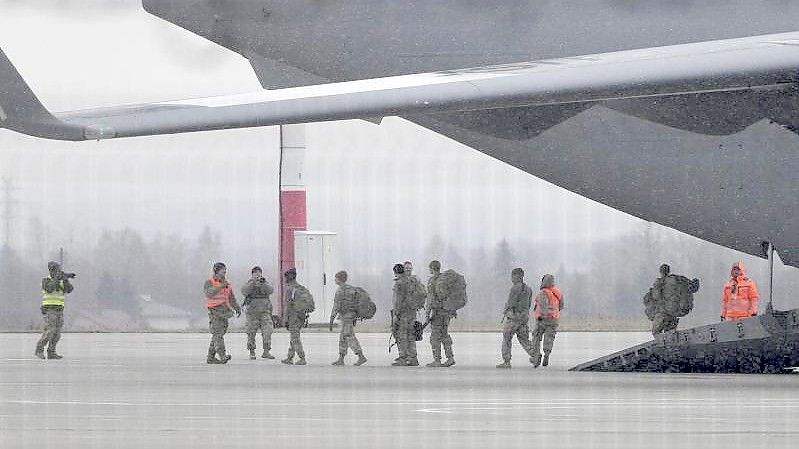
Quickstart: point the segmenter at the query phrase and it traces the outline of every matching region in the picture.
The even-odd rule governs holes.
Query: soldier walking
[[[403,264],[397,264],[392,268],[395,275],[395,282],[393,288],[393,321],[392,325],[397,327],[399,357],[391,366],[419,366],[418,362],[414,329],[414,323],[416,316],[416,310],[412,303],[413,286],[411,280],[406,274]]]
[[[339,287],[335,295],[333,309],[331,313],[329,325],[329,330],[332,331],[333,321],[338,317],[340,321],[341,329],[339,343],[339,358],[331,364],[335,366],[343,366],[348,349],[351,349],[358,356],[358,360],[353,364],[357,367],[367,362],[355,333],[354,329],[357,318],[357,309],[358,305],[357,292],[356,288],[347,284],[348,275],[346,271],[339,271],[335,276],[335,282]]]
[[[699,290],[699,279],[689,280],[683,276],[671,274],[669,264],[662,264],[659,269],[660,275],[654,282],[652,287],[644,296],[643,300],[647,317],[652,321],[652,336],[674,330],[678,327],[679,318],[688,314],[693,309],[693,294]]]
[[[514,268],[511,272],[511,279],[513,284],[510,290],[503,314],[503,337],[502,352],[503,362],[495,366],[498,368],[511,368],[512,346],[512,339],[515,334],[518,341],[531,358],[530,360],[533,364],[533,347],[529,339],[529,329],[528,325],[532,298],[532,290],[523,282],[524,272],[522,268]]]
[[[248,348],[251,361],[256,359],[256,346],[255,337],[258,331],[262,333],[263,349],[262,358],[269,359],[275,358],[271,353],[271,338],[274,327],[272,316],[273,308],[270,297],[274,290],[270,283],[263,276],[261,268],[257,266],[251,270],[251,278],[242,288],[241,292],[244,297],[243,305],[245,306],[246,316],[247,350]]]
[[[536,368],[539,364],[548,365],[559,321],[560,313],[563,307],[563,296],[559,289],[555,286],[554,276],[550,274],[546,274],[542,279],[539,293],[535,300],[534,314],[536,321],[536,325],[533,331],[533,347],[535,355],[530,359]],[[542,364],[541,359],[540,348],[542,337],[544,354]]]
[[[434,361],[425,365],[428,367],[448,367],[453,366],[455,362],[452,345],[452,339],[448,331],[449,324],[455,313],[444,308],[444,298],[440,288],[437,288],[436,284],[441,275],[441,265],[439,261],[434,260],[430,262],[429,267],[431,276],[428,282],[427,291],[426,317],[431,326],[430,342]],[[441,350],[442,344],[447,358],[443,364],[441,361]]]
[[[287,284],[284,301],[287,318],[287,326],[290,336],[290,340],[287,358],[282,360],[281,363],[289,365],[305,365],[307,364],[301,338],[301,330],[305,325],[307,318],[307,311],[302,309],[298,303],[305,298],[310,298],[311,295],[307,288],[296,282],[297,273],[294,267],[284,273],[284,278]],[[293,361],[295,354],[299,357],[297,362]]]
[[[225,364],[231,359],[231,355],[226,354],[224,336],[228,328],[228,321],[233,315],[234,309],[237,317],[241,315],[241,308],[236,300],[231,284],[226,279],[226,265],[220,262],[213,265],[213,275],[204,284],[205,301],[209,317],[209,328],[211,335],[211,340],[208,351],[207,358],[207,364]]]
[[[61,337],[61,332],[64,322],[63,313],[65,300],[65,296],[73,291],[73,287],[69,280],[75,276],[73,273],[64,273],[58,263],[50,261],[48,265],[49,276],[42,279],[42,295],[41,310],[44,320],[44,329],[41,337],[37,343],[35,350],[35,356],[41,359],[45,358],[44,350],[47,346],[47,359],[60,359],[64,357],[56,353],[56,346]]]

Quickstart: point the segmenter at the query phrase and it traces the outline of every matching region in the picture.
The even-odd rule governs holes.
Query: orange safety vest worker
[[[727,321],[733,321],[757,315],[758,305],[758,294],[755,282],[745,277],[744,264],[740,262],[733,265],[731,272],[732,278],[723,286],[721,314],[721,318]]]
[[[553,286],[554,287],[542,287],[541,289],[547,296],[546,304],[540,304],[539,296],[536,296],[535,303],[535,308],[534,315],[536,319],[542,318],[559,319],[560,315],[560,305],[562,294],[558,288]]]
[[[206,308],[210,309],[211,308],[223,305],[230,307],[230,299],[231,287],[232,286],[228,285],[217,292],[215,295],[211,296],[206,295]],[[215,288],[222,284],[222,282],[212,277],[209,280],[214,288]]]

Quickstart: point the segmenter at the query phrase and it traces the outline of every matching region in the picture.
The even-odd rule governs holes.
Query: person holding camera
[[[45,359],[44,350],[47,346],[47,359],[59,359],[64,358],[56,353],[56,346],[60,338],[64,322],[63,315],[65,296],[74,290],[70,280],[75,277],[75,273],[64,273],[59,263],[51,261],[48,265],[49,276],[42,279],[42,297],[41,310],[44,320],[44,328],[43,333],[36,346],[35,355],[41,359]]]
[[[240,289],[245,298],[243,304],[245,306],[246,316],[247,347],[251,361],[256,359],[255,351],[256,347],[255,337],[258,331],[262,331],[263,349],[262,358],[271,359],[276,358],[270,353],[271,347],[271,338],[274,328],[272,315],[273,309],[270,297],[274,290],[270,283],[264,278],[260,267],[256,266],[251,271],[252,278]]]

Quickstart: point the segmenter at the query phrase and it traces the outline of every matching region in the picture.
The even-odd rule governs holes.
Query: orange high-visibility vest
[[[562,296],[562,294],[558,288],[553,286],[554,287],[541,288],[541,291],[545,292],[547,299],[546,304],[540,304],[539,296],[536,296],[535,303],[535,310],[534,315],[536,319],[541,318],[550,318],[559,319],[560,315],[560,303]]]
[[[757,314],[758,306],[758,293],[755,283],[749,279],[739,275],[738,279],[730,279],[725,285],[723,291],[721,316],[729,321],[733,321],[749,317]],[[734,281],[737,281],[737,285],[733,294]]]
[[[231,287],[229,284],[228,286],[218,291],[216,295],[210,296],[206,295],[205,300],[206,304],[206,308],[210,308],[219,306],[224,305],[230,308],[229,301],[230,301]],[[222,282],[212,277],[209,279],[214,289],[223,283]]]

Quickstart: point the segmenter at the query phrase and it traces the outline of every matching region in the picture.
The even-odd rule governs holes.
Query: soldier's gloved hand
[[[537,320],[537,321],[541,321],[544,319],[542,317],[538,317]]]
[[[720,318],[722,323],[723,321],[724,323],[724,317],[722,316]]]
[[[756,313],[752,313],[751,316],[751,317],[755,317],[757,314]]]

